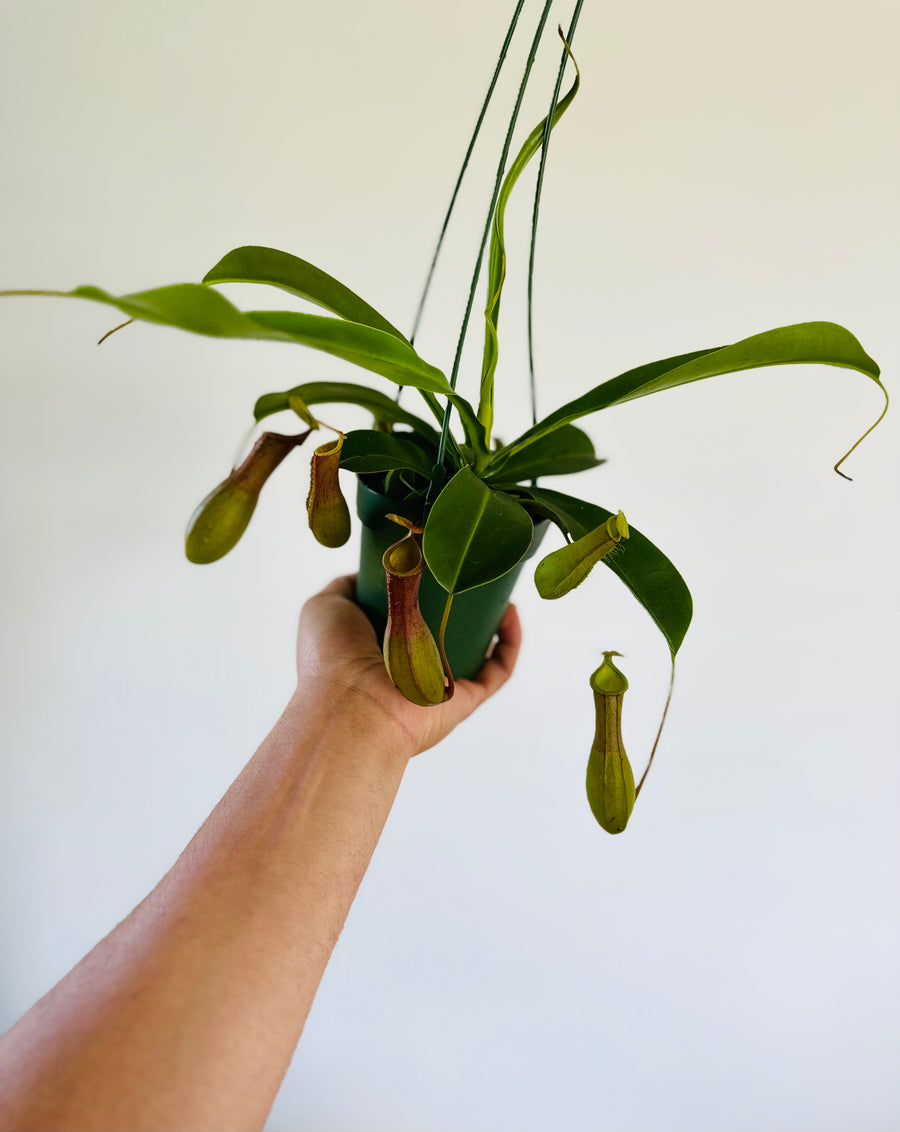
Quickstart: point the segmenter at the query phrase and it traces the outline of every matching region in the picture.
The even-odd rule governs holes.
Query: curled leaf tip
[[[341,490],[338,476],[341,452],[345,437],[341,434],[335,440],[319,446],[314,451],[311,464],[310,490],[307,499],[307,511],[309,527],[317,541],[326,547],[335,548],[344,545],[350,537],[351,525],[349,510]]]
[[[840,471],[840,466],[852,453],[870,434],[880,423],[888,411],[889,405],[889,396],[885,387],[876,376],[874,379],[881,389],[885,398],[885,405],[881,413],[877,419],[852,446],[841,458],[834,466],[834,471],[843,478],[851,482],[853,478]]]
[[[128,319],[108,331],[98,340],[97,345],[101,345],[110,337],[118,331],[133,323],[134,319]]]

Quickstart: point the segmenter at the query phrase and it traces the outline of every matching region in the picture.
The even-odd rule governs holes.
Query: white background
[[[608,465],[557,486],[626,512],[683,570],[697,606],[658,760],[626,834],[612,839],[593,823],[582,787],[593,722],[588,677],[605,647],[627,654],[626,744],[639,771],[650,747],[667,683],[667,650],[644,612],[605,570],[561,603],[541,603],[526,576],[517,592],[527,636],[516,680],[437,750],[414,762],[328,972],[269,1128],[326,1132],[886,1132],[900,1123],[898,1010],[897,409],[836,477],[830,467],[881,411],[878,387],[853,371],[799,366],[729,376],[616,408],[587,425]],[[182,529],[196,502],[226,474],[258,394],[315,378],[370,379],[333,359],[278,344],[220,342],[138,324],[95,347],[116,312],[62,299],[0,301],[2,513],[2,792],[0,796],[0,1027],[10,1024],[140,899],[165,871],[277,717],[292,687],[294,618],[304,597],[354,566],[355,543],[328,553],[304,531],[305,459],[293,457],[269,485],[244,542],[223,562],[201,569],[183,560]],[[250,242],[282,247],[326,268],[407,329],[446,202],[512,8],[510,0],[362,3],[7,0],[0,9],[0,287],[66,288],[89,282],[120,292],[199,278],[229,248]],[[545,190],[536,287],[537,357],[543,412],[630,366],[805,319],[834,319],[854,331],[896,389],[898,282],[898,12],[888,0],[586,4],[575,42],[584,89],[554,136]],[[530,3],[454,225],[419,346],[429,361],[448,369],[505,120],[538,7]],[[529,190],[509,209],[510,281],[503,307],[497,431],[508,438],[527,424],[522,316]],[[521,121],[524,130],[541,118],[559,53],[548,40]],[[239,305],[291,305],[286,295],[231,288]],[[460,386],[474,396],[478,318]]]

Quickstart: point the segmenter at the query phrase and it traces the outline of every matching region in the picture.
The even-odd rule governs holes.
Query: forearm
[[[371,711],[318,701],[309,693],[294,696],[282,718],[169,873],[144,901],[0,1041],[0,1126],[18,1129],[241,1129],[262,1126],[289,1063],[326,964],[394,800],[408,757],[395,729],[372,725]]]

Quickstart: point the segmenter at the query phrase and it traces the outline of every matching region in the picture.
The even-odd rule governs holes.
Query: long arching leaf
[[[433,393],[447,394],[451,390],[443,373],[420,358],[410,345],[391,334],[357,323],[317,315],[275,311],[241,312],[216,290],[202,284],[178,284],[117,297],[93,286],[83,286],[69,292],[47,291],[26,291],[0,292],[6,295],[24,294],[83,298],[115,307],[130,318],[174,327],[203,335],[226,338],[261,339],[298,343],[332,354],[402,385],[409,385]]]
[[[606,461],[596,457],[593,444],[589,436],[575,425],[565,425],[536,441],[504,463],[499,473],[491,473],[485,477],[488,482],[512,484],[547,475],[572,474],[598,466]]]
[[[280,250],[258,246],[242,246],[227,253],[203,278],[203,284],[217,284],[231,282],[255,283],[272,285],[323,307],[345,319],[389,333],[405,342],[405,336],[372,307],[338,280],[305,260]]]
[[[434,461],[415,443],[407,439],[367,429],[350,431],[345,437],[341,450],[340,467],[356,474],[370,474],[396,470],[413,470],[426,478],[430,476]]]
[[[406,424],[438,447],[439,433],[420,418],[402,409],[396,402],[377,391],[356,384],[335,382],[315,382],[305,384],[284,392],[267,394],[259,398],[253,411],[258,421],[269,415],[290,408],[289,399],[293,394],[307,404],[336,403],[353,403],[370,410],[378,422]],[[450,398],[459,413],[468,440],[473,449],[486,454],[483,431],[470,403],[459,394],[451,393]]]
[[[266,394],[257,399],[254,409],[255,420],[259,421],[272,414],[289,409],[291,396],[299,397],[306,405],[349,403],[357,405],[371,412],[378,423],[392,424],[398,423],[407,425],[436,447],[439,440],[439,432],[425,421],[403,409],[393,398],[366,386],[340,382],[312,382],[300,385],[286,391]]]
[[[303,313],[270,311],[249,311],[247,316],[256,323],[273,332],[273,338],[282,335],[286,338],[335,355],[390,379],[401,385],[406,385],[440,394],[450,394],[449,385],[443,373],[420,358],[408,344],[382,331],[356,323]]]
[[[573,420],[627,401],[706,378],[761,367],[805,363],[830,365],[856,370],[868,376],[886,393],[879,379],[880,369],[850,332],[837,324],[826,322],[810,322],[774,329],[740,341],[734,345],[698,351],[651,363],[626,372],[596,387],[580,397],[564,405],[535,425],[493,458],[489,471],[492,476],[500,474],[505,463],[529,445]]]

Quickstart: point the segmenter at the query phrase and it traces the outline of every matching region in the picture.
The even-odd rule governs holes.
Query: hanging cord
[[[414,344],[440,252],[461,185],[501,70],[504,62],[525,0],[518,0],[517,4],[503,43],[493,75],[460,169],[442,225],[425,283],[420,298],[409,338],[410,344]]]
[[[554,114],[558,100],[569,51],[564,47],[542,139],[539,166],[534,200],[527,284],[527,328],[530,396],[531,400],[532,423],[536,425],[537,417],[536,387],[533,342],[533,280],[536,239],[540,200]],[[572,43],[584,0],[577,0],[565,41],[569,48]]]
[[[531,46],[515,104],[508,127],[498,168],[494,188],[471,283],[464,317],[459,336],[450,379],[451,388],[455,390],[463,347],[479,278],[484,252],[503,178],[511,142],[527,83],[549,12],[553,0],[546,0]],[[426,506],[430,503],[437,480],[437,474],[441,471],[446,450],[450,414],[452,407],[449,400],[445,408],[436,462],[433,476],[426,499]]]

